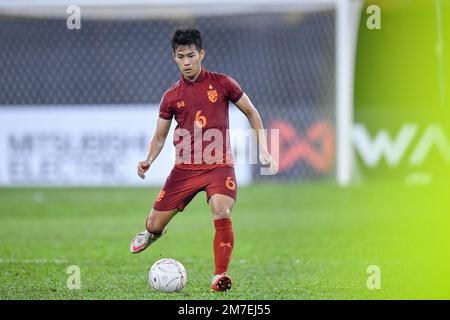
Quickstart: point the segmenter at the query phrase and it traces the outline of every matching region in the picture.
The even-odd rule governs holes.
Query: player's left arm
[[[266,137],[264,133],[264,129],[263,122],[258,112],[247,95],[244,93],[238,101],[234,103],[239,110],[247,117],[252,128],[257,134],[257,138],[259,149],[259,158],[260,162],[264,165],[270,165],[270,170],[273,175],[278,171],[278,165],[269,152],[268,149]]]

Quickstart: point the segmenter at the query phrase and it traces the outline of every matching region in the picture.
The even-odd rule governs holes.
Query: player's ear
[[[199,53],[200,57],[200,61],[202,61],[204,59],[206,51],[205,53],[205,49],[202,48]]]

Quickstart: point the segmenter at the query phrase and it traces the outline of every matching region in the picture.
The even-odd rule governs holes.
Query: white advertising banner
[[[175,152],[172,142],[173,129],[177,126],[174,120],[164,148],[148,173],[145,180],[141,180],[136,173],[137,162],[145,159],[149,142],[155,130],[158,116],[158,105],[112,105],[104,106],[91,105],[87,106],[48,106],[4,107],[0,108],[0,185],[7,186],[100,186],[149,185],[162,186],[174,164]],[[240,111],[230,105],[230,128],[248,129],[248,121]],[[239,185],[251,183],[251,165],[238,163],[235,167]],[[237,155],[245,150],[234,148]],[[232,134],[231,145],[235,145],[236,140]]]

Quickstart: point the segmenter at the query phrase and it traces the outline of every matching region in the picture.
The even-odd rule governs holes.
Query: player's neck
[[[197,74],[190,78],[188,78],[183,75],[183,77],[187,80],[191,82],[195,82],[198,78],[200,75],[202,71],[202,67],[200,67],[199,72]]]

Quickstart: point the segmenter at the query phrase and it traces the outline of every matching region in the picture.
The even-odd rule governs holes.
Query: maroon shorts
[[[237,186],[235,177],[234,168],[230,166],[224,166],[203,170],[190,170],[174,167],[157,197],[156,201],[153,208],[159,211],[168,211],[178,208],[181,212],[196,195],[199,191],[206,191],[207,203],[210,197],[215,194],[220,194],[228,196],[232,198],[236,201],[237,191]]]

